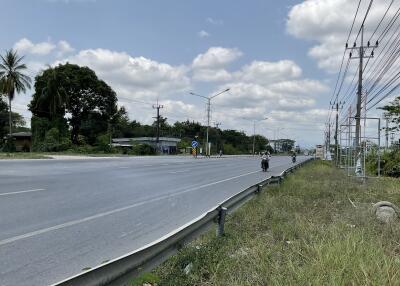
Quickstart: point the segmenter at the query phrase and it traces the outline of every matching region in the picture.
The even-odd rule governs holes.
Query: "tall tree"
[[[107,131],[107,125],[118,111],[116,93],[103,81],[97,78],[96,73],[87,67],[82,67],[68,63],[57,67],[47,69],[43,73],[36,77],[35,92],[31,102],[29,108],[34,115],[38,117],[44,117],[53,121],[51,114],[55,114],[56,118],[63,118],[66,113],[70,115],[68,122],[70,126],[72,143],[79,144],[78,136],[85,132],[84,135],[97,136]],[[58,92],[58,95],[49,95],[50,90]],[[44,100],[48,104],[41,104],[41,100]],[[97,124],[106,122],[104,126]],[[88,131],[96,129],[94,133]],[[84,127],[83,131],[80,127]]]
[[[46,79],[43,83],[38,83],[43,85],[37,101],[37,109],[43,109],[46,105],[48,110],[43,112],[48,112],[49,116],[49,119],[53,120],[60,117],[64,117],[66,103],[68,102],[68,95],[63,87],[58,84],[60,80],[60,76],[55,69],[48,65],[48,69],[43,72],[47,74]]]
[[[31,87],[31,78],[22,72],[27,69],[26,65],[22,62],[24,58],[19,56],[16,51],[12,50],[7,50],[4,56],[0,56],[1,60],[0,67],[0,71],[1,93],[6,95],[8,97],[9,105],[9,137],[12,133],[12,107],[11,103],[14,98],[16,93],[24,92]]]
[[[400,130],[400,97],[397,97],[391,102],[387,105],[381,108],[380,109],[384,110],[388,117],[391,122],[394,123],[394,126],[389,129],[391,131],[395,130],[396,131]]]

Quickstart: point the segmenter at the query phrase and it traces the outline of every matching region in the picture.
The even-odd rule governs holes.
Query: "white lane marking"
[[[70,221],[65,223],[42,229],[31,232],[17,236],[2,240],[0,240],[0,246],[15,242],[20,240],[36,236],[42,234],[57,230],[76,225],[86,222],[90,221],[124,211],[143,205],[150,203],[159,201],[165,199],[171,198],[179,195],[194,191],[207,187],[222,183],[228,181],[260,172],[259,170],[239,175],[218,181],[187,189],[183,191],[175,193],[167,194],[130,205],[112,210],[87,217],[81,219]]]
[[[174,174],[185,173],[190,171],[190,169],[185,170],[177,171],[167,172],[170,174]]]
[[[28,193],[41,191],[45,191],[45,189],[34,189],[32,190],[16,191],[16,192],[0,193],[0,196],[15,195],[17,194]]]
[[[117,167],[120,169],[127,169],[131,167],[126,166],[124,167]]]

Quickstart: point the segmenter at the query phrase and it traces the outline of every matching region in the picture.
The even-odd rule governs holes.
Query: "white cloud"
[[[29,40],[25,38],[24,38],[20,40],[14,45],[14,49],[21,53],[27,53],[41,55],[46,55],[52,52],[56,47],[53,43],[47,42],[43,42],[35,44],[33,43]]]
[[[307,0],[292,7],[288,15],[286,26],[288,33],[300,39],[305,39],[317,42],[309,51],[309,56],[317,61],[319,67],[324,70],[333,73],[338,71],[348,34],[358,5],[358,1],[336,0]],[[368,39],[374,31],[389,5],[391,1],[379,0],[375,0],[370,11],[365,27],[365,38]],[[362,1],[350,40],[349,45],[352,45],[356,35],[358,33],[368,5],[370,1]],[[393,6],[386,17],[376,35],[380,35],[382,31],[394,14],[396,10]]]
[[[209,36],[211,35],[207,32],[203,30],[202,29],[199,33],[198,31],[198,36],[201,38],[211,37]]]
[[[215,19],[210,17],[209,16],[206,20],[207,23],[214,25],[222,25],[223,23],[223,21],[219,19]]]
[[[168,117],[171,123],[178,120],[194,120],[205,123],[205,112],[204,105],[192,98],[183,96],[192,88],[192,82],[203,82],[220,85],[214,91],[231,88],[229,92],[222,94],[214,99],[212,107],[212,121],[223,122],[223,128],[245,130],[248,134],[252,134],[251,125],[248,121],[240,118],[257,119],[269,116],[268,125],[275,126],[301,127],[302,124],[314,124],[323,121],[324,110],[319,110],[316,104],[318,97],[326,93],[327,87],[319,81],[303,78],[301,68],[292,60],[270,61],[262,61],[256,60],[236,70],[229,70],[229,65],[239,58],[242,54],[241,50],[221,47],[213,47],[195,57],[193,61],[187,66],[176,66],[139,56],[133,56],[125,52],[119,52],[106,49],[89,49],[75,52],[69,43],[65,41],[59,41],[47,56],[46,60],[55,64],[68,62],[91,68],[116,91],[119,99],[119,104],[125,106],[131,118],[146,123],[152,123],[154,114],[152,105],[158,98],[163,106],[162,115]],[[27,39],[23,39],[15,45],[26,49],[27,53],[37,52],[37,47],[41,47],[41,43],[35,44]],[[41,57],[27,62],[29,70],[36,72],[45,67],[45,60]],[[17,108],[26,105],[30,100],[28,95],[18,96],[15,103]],[[258,130],[265,136],[267,131]],[[56,60],[61,55],[62,59]]]
[[[242,52],[235,48],[211,47],[204,54],[200,54],[194,59],[192,64],[193,68],[198,69],[212,69],[223,68],[237,59],[242,56]]]
[[[45,56],[49,55],[54,52],[55,52],[58,57],[62,57],[66,54],[73,52],[75,49],[66,41],[62,40],[55,44],[49,40],[44,42],[34,43],[27,38],[23,38],[14,44],[14,48],[20,53],[25,54],[30,54],[40,56]]]
[[[133,98],[151,100],[171,94],[188,90],[190,86],[190,80],[186,75],[186,71],[184,67],[178,67],[163,63],[158,62],[142,57],[133,57],[123,52],[117,52],[104,49],[97,49],[93,50],[84,50],[73,56],[67,58],[62,62],[68,62],[88,67],[94,70],[98,76],[106,81],[118,92],[125,96],[129,96]]]
[[[59,41],[57,46],[58,50],[58,56],[60,57],[64,55],[65,54],[71,53],[75,51],[75,50],[68,42],[61,40],[63,41]]]
[[[266,84],[277,81],[297,78],[301,76],[302,72],[301,68],[297,64],[292,61],[288,60],[283,60],[275,62],[259,61],[254,61],[249,65],[244,66],[240,72],[236,74],[242,81],[262,84]]]
[[[211,69],[199,69],[201,70],[196,70],[193,74],[193,80],[197,81],[210,82],[219,82],[228,81],[232,79],[232,75],[227,70],[223,69],[219,69],[215,70]]]

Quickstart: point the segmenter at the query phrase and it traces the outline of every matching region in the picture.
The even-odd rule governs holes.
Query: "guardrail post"
[[[221,207],[219,210],[218,220],[217,233],[216,233],[218,238],[224,235],[224,227],[225,219],[227,211],[227,208],[225,207]]]

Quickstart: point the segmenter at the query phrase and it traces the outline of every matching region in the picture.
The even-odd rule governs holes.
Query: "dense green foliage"
[[[25,91],[30,88],[31,81],[30,77],[24,74],[23,71],[27,69],[26,65],[22,62],[24,58],[19,56],[16,51],[12,50],[7,50],[4,56],[0,56],[1,60],[0,65],[0,96],[3,95],[7,96],[8,100],[9,110],[9,134],[13,133],[12,132],[12,121],[13,123],[12,114],[12,100],[14,99],[15,93],[21,93]]]
[[[400,177],[400,149],[398,145],[394,145],[391,149],[387,150],[381,154],[380,167],[382,175],[387,176],[396,177]],[[385,114],[389,119],[393,126],[387,131],[396,131],[400,130],[400,97],[396,97],[392,102],[385,106],[380,109],[385,110]],[[366,167],[369,173],[376,175],[378,168],[378,163],[377,148],[373,148],[369,153],[367,157],[367,165]]]
[[[240,132],[235,130],[223,130],[213,127],[209,131],[209,140],[211,143],[211,153],[215,154],[222,150],[224,154],[240,154],[252,152],[253,136],[247,136],[244,132]],[[190,144],[193,140],[197,140],[201,146],[205,146],[206,134],[206,127],[197,122],[191,121],[176,122],[170,126],[166,118],[160,118],[160,137],[170,137],[179,138],[182,140],[178,145],[179,150],[191,146]],[[142,124],[134,120],[130,121],[126,111],[123,106],[119,111],[115,121],[112,126],[113,132],[113,137],[117,138],[146,137],[156,137],[156,121],[151,125]],[[255,140],[255,152],[265,151],[267,148],[268,141],[264,136],[256,135]]]
[[[110,137],[117,138],[148,137],[155,137],[157,133],[157,126],[156,122],[150,125],[142,124],[134,120],[130,120],[124,107],[117,109],[117,97],[115,92],[103,81],[99,79],[93,71],[86,67],[80,67],[69,63],[53,67],[49,67],[35,78],[35,90],[29,108],[33,115],[31,122],[33,145],[33,151],[62,151],[70,149],[80,152],[113,152],[110,143]],[[211,153],[219,153],[220,149],[225,154],[235,154],[252,153],[254,138],[255,152],[265,151],[269,141],[262,135],[248,136],[243,132],[232,130],[222,130],[218,128],[209,128],[209,140],[211,144]],[[205,149],[206,133],[206,127],[197,122],[186,121],[182,122],[176,122],[171,125],[166,118],[160,117],[160,137],[181,138],[178,149],[185,149],[190,146],[191,141],[196,140],[200,143],[201,148]],[[145,145],[135,145],[129,153],[141,155],[155,154],[155,150]]]
[[[11,152],[15,151],[14,140],[9,140],[11,139],[6,138],[9,133],[9,110],[8,105],[0,96],[0,150]],[[21,115],[15,112],[12,112],[12,130],[16,132],[27,131],[30,130],[24,126],[26,123]]]
[[[8,106],[4,100],[0,96],[0,140],[1,138],[0,142],[1,142],[3,138],[7,135],[9,131],[7,130],[8,122]]]
[[[35,91],[31,102],[29,108],[33,115],[32,121],[33,143],[34,150],[51,151],[50,149],[62,147],[66,148],[69,144],[81,145],[83,142],[90,145],[95,145],[103,140],[99,137],[109,133],[109,125],[117,114],[117,100],[116,93],[103,81],[99,79],[93,71],[86,67],[80,67],[69,63],[52,68],[51,66],[35,78]],[[58,130],[58,136],[53,137],[56,133],[52,132],[51,140],[46,140],[46,133],[54,128]]]

